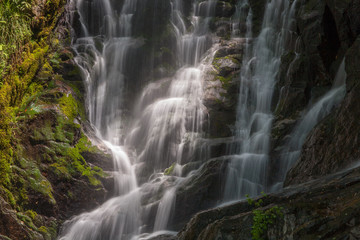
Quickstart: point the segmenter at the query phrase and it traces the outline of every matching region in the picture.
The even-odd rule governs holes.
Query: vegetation
[[[46,239],[54,239],[56,235],[57,223],[44,217],[43,213],[39,212],[37,205],[45,204],[50,212],[53,205],[56,210],[57,199],[55,193],[54,183],[48,175],[57,175],[61,179],[83,178],[84,182],[96,186],[101,184],[98,178],[106,175],[100,168],[90,166],[82,156],[82,152],[93,152],[98,150],[92,146],[87,137],[81,132],[79,124],[74,123],[74,118],[85,117],[85,111],[81,101],[80,92],[68,86],[62,77],[63,59],[61,55],[64,50],[54,31],[58,18],[62,12],[65,0],[46,0],[44,6],[34,8],[35,0],[1,0],[0,5],[0,192],[1,197],[16,211],[14,215],[18,222],[34,233],[33,237],[40,234]],[[66,55],[72,55],[67,50]]]
[[[11,62],[13,63],[19,61],[21,58],[21,51],[25,43],[29,41],[32,34],[31,29],[31,9],[33,0],[3,0],[0,4],[0,78],[2,77],[5,70],[9,67]]]
[[[276,220],[283,217],[283,213],[282,212],[283,208],[278,206],[274,206],[270,208],[266,209],[261,209],[262,203],[263,205],[263,200],[261,199],[254,201],[253,199],[249,198],[249,195],[246,195],[247,200],[250,205],[253,205],[257,208],[252,211],[253,215],[253,223],[251,232],[253,240],[264,240],[265,238],[265,234],[268,229],[271,225],[274,225]],[[264,197],[267,197],[266,194],[262,193]]]
[[[170,167],[165,169],[164,174],[165,175],[171,175],[174,169],[175,165],[175,163],[173,163]]]

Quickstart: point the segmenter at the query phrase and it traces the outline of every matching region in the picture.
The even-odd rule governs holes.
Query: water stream
[[[281,61],[281,57],[285,50],[292,41],[293,26],[296,1],[291,4],[288,0],[271,0],[266,5],[263,22],[260,34],[246,50],[240,75],[241,82],[237,108],[237,112],[235,130],[235,135],[236,143],[231,145],[229,153],[233,155],[228,167],[227,179],[224,200],[227,201],[244,198],[247,194],[250,196],[258,196],[262,191],[266,191],[267,180],[266,171],[269,160],[270,132],[273,117],[271,110],[272,97]],[[251,17],[252,13],[250,8],[246,23],[247,28],[245,37],[251,37]],[[247,1],[242,1],[238,7],[240,13],[243,8]]]
[[[129,69],[135,69],[130,64],[139,61],[137,51],[145,44],[143,38],[133,36],[134,22],[138,9],[146,9],[147,1],[125,0],[121,7],[109,0],[74,0],[81,24],[81,30],[72,46],[77,54],[76,61],[82,71],[87,89],[87,102],[90,121],[97,131],[98,136],[112,152],[114,161],[114,172],[115,196],[93,211],[76,216],[64,224],[59,239],[93,240],[108,239],[132,239],[145,238],[149,233],[166,230],[176,199],[175,195],[177,187],[187,177],[182,175],[182,165],[194,158],[195,150],[198,154],[206,156],[206,148],[202,151],[197,139],[202,138],[205,107],[202,103],[203,88],[202,84],[204,68],[211,64],[211,59],[205,60],[207,55],[212,56],[212,51],[205,53],[213,45],[209,30],[209,22],[214,13],[216,1],[211,0],[201,3],[193,2],[193,11],[190,29],[184,21],[182,1],[178,0],[171,2],[170,26],[176,38],[176,54],[179,68],[172,77],[154,80],[144,85],[133,109],[129,109],[125,98],[129,81],[135,81]],[[133,120],[124,119],[125,111],[132,111]],[[154,0],[152,4],[163,4]]]
[[[312,129],[333,110],[334,106],[338,105],[344,97],[346,92],[345,82],[346,78],[345,65],[345,59],[343,59],[340,65],[336,75],[333,82],[332,88],[317,101],[308,108],[301,119],[296,125],[293,131],[290,135],[290,139],[285,146],[281,153],[280,160],[280,172],[277,174],[278,178],[278,182],[274,184],[271,188],[272,192],[281,189],[284,180],[288,171],[294,164],[298,159],[301,153],[301,150],[306,138]]]

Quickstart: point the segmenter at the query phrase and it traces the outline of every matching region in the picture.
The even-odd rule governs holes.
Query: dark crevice
[[[338,51],[340,47],[340,41],[339,39],[335,21],[333,16],[328,6],[326,5],[323,18],[323,28],[324,34],[322,38],[322,42],[318,48],[319,51],[325,67],[328,72],[331,66],[331,65],[336,58]]]

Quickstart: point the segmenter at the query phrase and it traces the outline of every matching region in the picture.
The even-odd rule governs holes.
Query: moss
[[[231,85],[232,77],[232,75],[230,75],[226,77],[218,76],[216,77],[222,84],[223,89],[228,90]]]
[[[56,239],[57,235],[57,225],[55,221],[51,221],[50,223],[47,223],[47,226],[41,226],[38,228],[38,232],[42,234],[45,240],[47,240]]]
[[[52,194],[53,190],[51,185],[49,181],[42,175],[37,165],[37,163],[32,161],[25,158],[20,158],[17,162],[21,168],[13,166],[15,176],[13,182],[17,184],[17,188],[21,190],[18,193],[18,198],[17,203],[21,205],[26,203],[27,198],[27,193],[26,189],[31,189],[36,192],[41,194],[48,199],[49,203],[55,204],[56,202]],[[18,184],[21,183],[21,185]]]
[[[25,226],[27,226],[33,230],[37,230],[36,226],[33,224],[32,219],[28,216],[22,213],[18,213],[20,212],[16,213],[18,219],[19,219],[27,225]]]
[[[175,165],[175,163],[173,163],[169,168],[165,169],[164,174],[165,175],[171,175],[174,169]]]
[[[69,172],[67,167],[66,166],[66,160],[62,159],[58,160],[59,161],[50,165],[51,170],[61,179],[71,179],[71,174]]]
[[[31,210],[28,210],[24,213],[33,220],[35,220],[36,216],[37,218],[37,213],[35,211]]]
[[[33,139],[37,141],[46,141],[55,140],[55,139],[53,131],[52,123],[50,121],[46,121],[45,124],[45,126],[39,129],[35,129],[33,135]]]
[[[101,183],[96,177],[96,176],[103,177],[106,175],[105,174],[101,168],[96,167],[90,168],[92,167],[88,166],[85,160],[82,156],[81,153],[85,151],[94,151],[93,147],[89,147],[92,145],[91,144],[85,136],[83,136],[76,145],[76,146],[67,150],[66,154],[72,161],[71,167],[82,175],[87,177],[91,185],[92,185],[96,186],[101,184]]]
[[[73,94],[66,94],[68,95],[64,95],[59,101],[59,104],[62,111],[67,118],[71,121],[73,121],[76,116],[77,118],[79,108],[77,102],[73,96],[71,95]]]
[[[8,189],[4,188],[2,188],[5,192],[6,194],[6,198],[8,199],[6,199],[9,204],[10,204],[14,209],[16,205],[16,201],[12,193]]]

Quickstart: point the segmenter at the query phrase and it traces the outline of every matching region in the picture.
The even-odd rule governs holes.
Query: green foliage
[[[253,224],[251,232],[252,234],[252,239],[255,240],[261,240],[265,239],[263,237],[269,226],[274,224],[277,219],[283,217],[282,208],[278,206],[273,206],[273,207],[264,211],[265,210],[257,209],[253,210],[254,217],[253,218]]]
[[[19,59],[23,45],[25,42],[29,41],[32,34],[30,27],[31,25],[31,12],[32,0],[2,0],[0,3],[0,70],[0,77],[2,77],[3,72],[8,67],[8,63],[11,57],[15,61]]]
[[[251,232],[253,240],[264,240],[264,236],[269,226],[273,225],[278,218],[282,218],[283,217],[283,213],[282,212],[283,208],[278,206],[274,206],[270,208],[265,210],[263,209],[259,209],[262,205],[264,200],[260,199],[256,201],[255,201],[248,196],[250,195],[246,195],[247,203],[248,201],[249,205],[254,205],[257,209],[252,210],[253,216],[253,223]],[[263,197],[267,198],[267,196],[263,191],[262,193]]]

